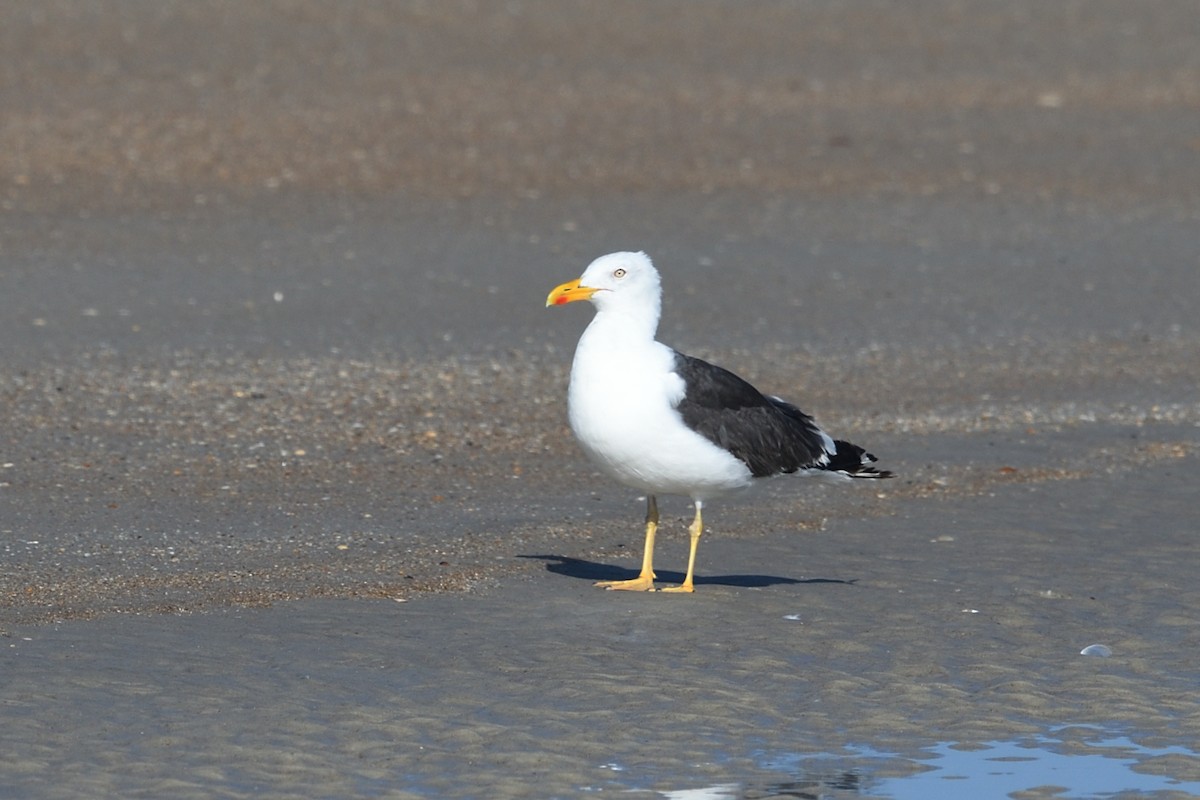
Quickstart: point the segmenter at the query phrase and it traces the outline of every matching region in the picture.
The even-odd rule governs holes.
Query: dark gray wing
[[[693,357],[675,352],[675,370],[685,382],[685,395],[676,407],[688,426],[746,463],[755,478],[810,468],[828,468],[829,461],[835,454],[826,451],[826,438],[812,419],[794,406],[775,398],[765,396],[746,381],[728,370]]]

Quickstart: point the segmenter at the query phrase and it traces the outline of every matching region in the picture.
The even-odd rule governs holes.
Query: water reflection
[[[862,745],[848,746],[842,754],[802,754],[756,753],[756,759],[764,769],[794,776],[794,780],[777,783],[731,783],[661,794],[670,800],[766,800],[770,798],[803,798],[807,800],[832,800],[868,797],[895,800],[960,800],[964,798],[1043,797],[1060,799],[1105,797],[1123,794],[1141,797],[1200,795],[1200,752],[1178,745],[1152,747],[1140,744],[1123,734],[1085,726],[1062,726],[1044,734],[1012,740],[975,743],[940,743],[923,749],[916,759]]]

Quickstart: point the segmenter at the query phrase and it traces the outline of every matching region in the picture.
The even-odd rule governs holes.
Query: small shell
[[[1112,653],[1111,649],[1107,646],[1102,644],[1092,644],[1080,650],[1080,654],[1085,656],[1110,657]]]

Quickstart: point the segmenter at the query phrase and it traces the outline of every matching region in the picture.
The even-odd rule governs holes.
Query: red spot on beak
[[[565,295],[561,295],[555,299],[555,305],[561,305],[565,304],[570,301]]]

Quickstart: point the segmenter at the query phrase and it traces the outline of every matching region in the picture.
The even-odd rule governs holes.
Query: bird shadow
[[[610,580],[623,580],[637,577],[638,570],[625,568],[564,556],[548,554],[519,555],[519,558],[544,561],[547,571],[568,577],[589,581]],[[759,588],[777,585],[804,584],[835,584],[854,585],[858,579],[814,578],[800,579],[778,576],[754,574],[694,576],[695,585],[719,585],[743,588]],[[656,569],[656,580],[666,583],[681,583],[685,575],[681,572],[665,571]]]

